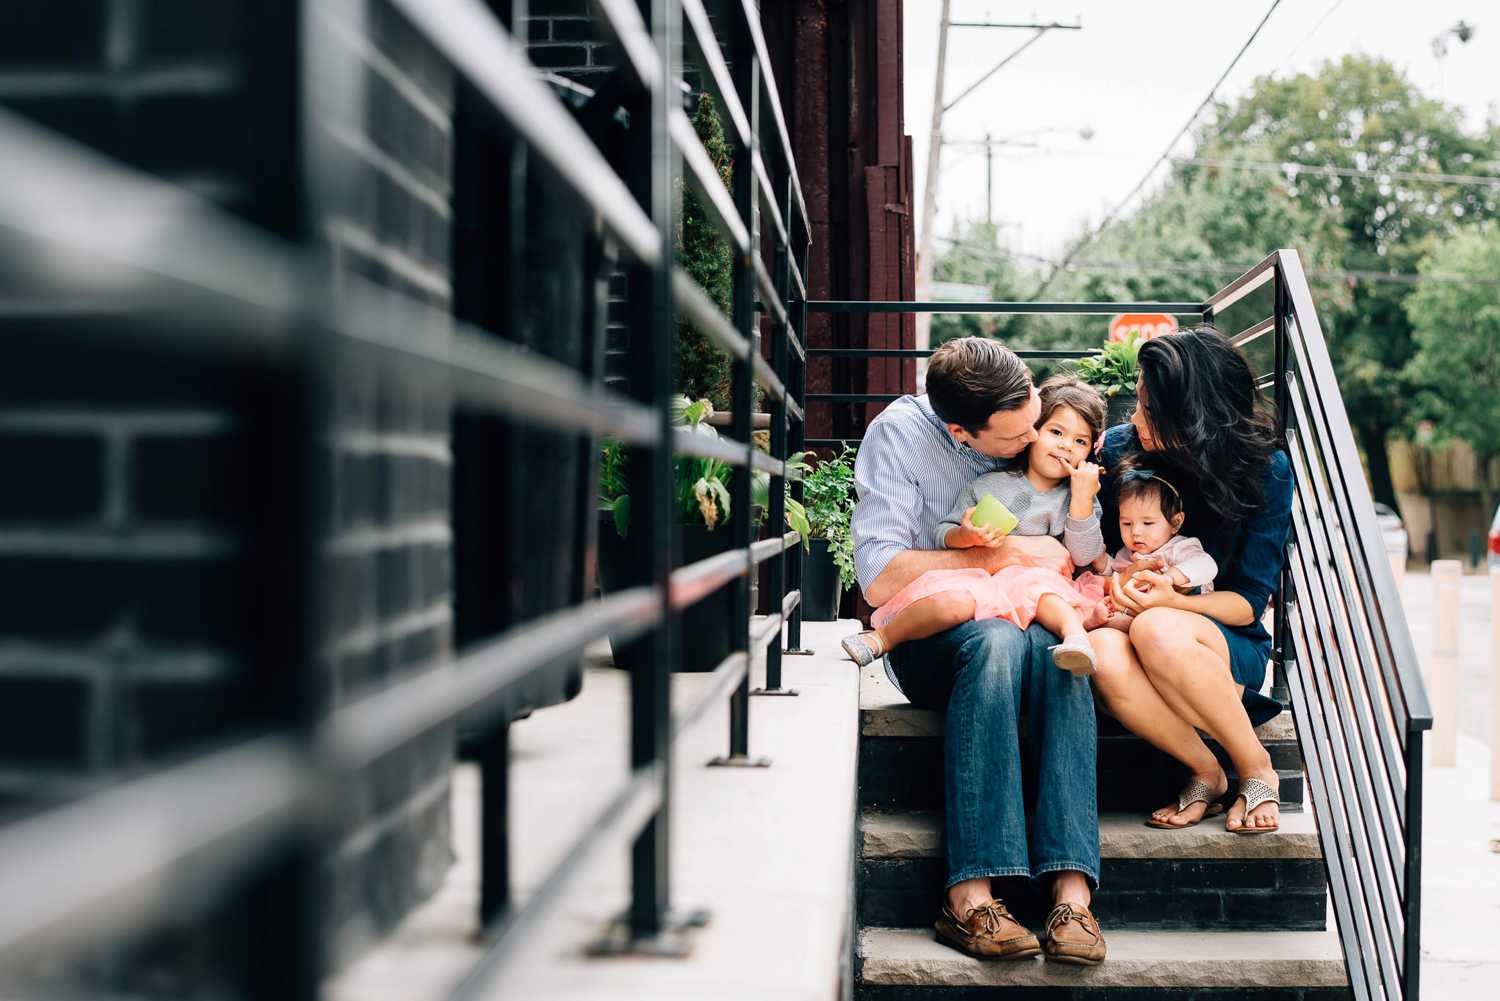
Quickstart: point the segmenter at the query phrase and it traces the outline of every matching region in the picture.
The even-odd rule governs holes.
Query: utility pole
[[[1050,30],[1081,30],[1082,24],[1037,23],[953,22],[951,18],[951,0],[943,0],[942,6],[933,108],[923,198],[921,228],[918,247],[916,293],[919,300],[929,298],[933,268],[933,251],[938,179],[943,142],[942,121],[945,113],[987,81]],[[948,35],[951,27],[1014,29],[1032,29],[1033,35],[950,101],[945,101],[945,70]],[[919,313],[916,318],[916,346],[923,351],[930,346],[930,313]],[[987,161],[992,161],[992,155],[987,144]]]
[[[943,0],[941,14],[932,117],[923,198],[920,239],[917,260],[916,293],[918,301],[929,297],[932,275],[933,228],[935,224],[936,198],[942,143],[942,120],[944,108],[944,91],[946,52],[950,24],[951,0]],[[926,350],[930,344],[930,314],[920,312],[916,317],[915,345],[919,350]]]

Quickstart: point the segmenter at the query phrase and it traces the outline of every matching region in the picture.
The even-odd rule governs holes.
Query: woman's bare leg
[[[1207,784],[1217,792],[1227,789],[1227,779],[1220,765],[1193,725],[1166,703],[1151,682],[1137,657],[1128,634],[1115,628],[1103,627],[1088,634],[1099,662],[1093,683],[1108,712],[1131,731],[1185,765],[1194,778]],[[1201,819],[1208,806],[1202,803],[1193,804],[1179,814],[1175,802],[1152,813],[1153,820],[1183,826]]]
[[[1137,616],[1129,634],[1140,663],[1163,700],[1197,727],[1216,739],[1225,749],[1240,778],[1260,778],[1276,789],[1279,780],[1269,755],[1254,732],[1241,700],[1242,687],[1235,682],[1229,668],[1229,651],[1222,632],[1203,615],[1178,609],[1152,608]],[[1274,802],[1258,807],[1247,821],[1243,820],[1243,809],[1237,802],[1225,824],[1232,830],[1246,823],[1259,827],[1276,827],[1279,812]]]
[[[896,615],[881,628],[874,630],[882,645],[883,650],[888,651],[902,643],[935,635],[964,622],[972,621],[975,613],[975,601],[972,595],[963,591],[944,591],[915,601]]]

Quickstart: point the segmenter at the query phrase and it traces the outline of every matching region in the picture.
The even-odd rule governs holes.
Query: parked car
[[[1399,515],[1387,505],[1376,502],[1374,506],[1377,524],[1387,553],[1404,561],[1410,553],[1408,534]]]
[[[1488,535],[1488,566],[1492,569],[1500,565],[1500,505],[1498,505],[1492,520]]]

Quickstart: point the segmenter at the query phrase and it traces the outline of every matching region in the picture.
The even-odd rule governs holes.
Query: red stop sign
[[[1121,342],[1127,340],[1133,334],[1144,340],[1177,332],[1178,324],[1174,317],[1164,314],[1118,314],[1110,321],[1108,341],[1113,342]]]

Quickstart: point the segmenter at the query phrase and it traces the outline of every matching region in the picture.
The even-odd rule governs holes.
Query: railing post
[[[786,228],[787,242],[777,242],[774,262],[776,291],[787,311],[786,320],[777,320],[773,326],[772,363],[776,376],[788,396],[792,392],[788,382],[788,329],[791,319],[791,308],[787,303],[790,286],[790,241],[793,231],[792,209],[794,205],[789,171],[780,207]],[[754,695],[797,696],[799,692],[782,686],[782,638],[779,631],[766,650],[766,687],[754,690]],[[789,458],[786,395],[772,404],[770,435],[772,456],[784,460]],[[784,548],[771,561],[771,581],[768,609],[771,615],[781,615],[786,589],[788,555]],[[772,477],[770,485],[770,504],[768,518],[773,535],[784,531],[788,480],[783,477]]]
[[[658,589],[663,608],[661,623],[642,638],[643,653],[633,673],[631,687],[631,768],[658,766],[662,786],[660,808],[639,834],[632,848],[632,896],[629,913],[629,938],[636,943],[660,939],[670,898],[670,681],[675,651],[672,636],[675,616],[667,586],[672,565],[673,484],[674,468],[670,408],[673,311],[670,293],[672,164],[667,118],[672,89],[670,12],[676,6],[668,0],[642,0],[642,10],[662,59],[662,75],[653,89],[633,102],[629,180],[632,192],[655,226],[661,258],[655,268],[634,264],[629,273],[631,392],[657,410],[661,435],[655,447],[636,451],[630,460],[631,530],[637,577]]]
[[[805,450],[807,405],[806,392],[807,353],[810,349],[807,321],[808,312],[805,294],[798,299],[795,312],[794,329],[802,344],[803,351],[800,357],[791,361],[791,373],[786,385],[787,391],[798,403],[803,415],[792,428],[788,447],[791,453]],[[786,636],[786,653],[797,655],[808,655],[811,651],[803,649],[801,639],[803,605],[800,596],[789,617]],[[796,546],[791,554],[787,586],[789,591],[801,591],[803,584],[804,551],[802,546]],[[811,281],[808,266],[811,235],[804,230],[801,234],[801,243],[797,251],[799,272],[805,284]],[[791,496],[800,503],[804,501],[805,488],[801,480],[791,483]],[[788,219],[788,237],[794,232],[792,220]]]
[[[1423,757],[1424,734],[1420,728],[1408,726],[1406,750],[1406,778],[1405,879],[1402,976],[1404,1001],[1418,1001],[1421,959],[1420,936],[1421,914],[1422,824],[1424,762]]]
[[[731,545],[744,551],[746,572],[732,584],[731,652],[747,656],[746,672],[729,698],[729,754],[709,762],[716,766],[766,766],[769,761],[749,757],[749,684],[755,652],[750,649],[751,609],[750,600],[751,575],[758,571],[749,558],[754,535],[752,496],[755,451],[751,412],[754,401],[754,361],[760,350],[760,322],[756,311],[753,257],[760,252],[760,232],[756,205],[753,160],[759,145],[760,65],[748,38],[748,28],[737,15],[731,48],[735,88],[741,96],[751,126],[746,142],[735,144],[733,155],[733,192],[736,211],[749,231],[749,245],[736,262],[733,285],[732,324],[750,345],[747,356],[732,365],[732,400],[731,437],[746,447],[746,465],[734,471],[731,493]]]
[[[1288,390],[1287,369],[1290,354],[1287,341],[1290,321],[1290,303],[1286,294],[1285,279],[1278,265],[1274,279],[1274,400],[1276,424],[1280,436],[1284,439],[1292,419],[1291,405],[1287,397]],[[1285,637],[1288,626],[1287,619],[1288,569],[1284,559],[1282,567],[1278,573],[1273,615],[1273,662],[1272,697],[1286,706],[1291,704],[1285,662]]]

